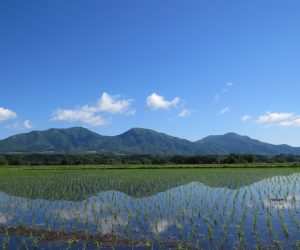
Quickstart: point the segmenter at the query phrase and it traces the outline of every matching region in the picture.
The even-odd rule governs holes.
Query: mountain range
[[[182,139],[148,129],[136,128],[131,129],[124,133],[114,136],[103,136],[82,127],[74,127],[65,129],[50,129],[43,131],[34,131],[9,137],[0,141],[0,153],[62,153],[66,154],[81,153],[98,153],[121,154],[144,154],[167,155],[225,155],[230,153],[243,154],[275,155],[282,154],[289,154],[300,155],[300,147],[292,147],[288,145],[275,145],[266,143],[233,133],[228,133],[224,135],[212,135],[195,142]]]

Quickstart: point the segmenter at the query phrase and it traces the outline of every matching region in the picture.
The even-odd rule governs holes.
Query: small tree
[[[5,156],[1,155],[0,156],[0,166],[4,166],[8,165],[8,161],[6,160]]]

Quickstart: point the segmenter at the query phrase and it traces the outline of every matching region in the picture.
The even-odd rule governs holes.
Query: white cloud
[[[247,122],[251,119],[251,116],[249,115],[244,115],[241,119],[242,121],[246,123]]]
[[[15,130],[27,130],[33,128],[33,126],[30,120],[26,120],[22,122],[18,121],[17,120],[14,124],[6,126],[5,128]]]
[[[159,95],[155,93],[152,93],[151,95],[147,97],[146,104],[147,102],[147,107],[148,107],[155,110],[161,109],[165,109],[167,110],[171,108],[176,106],[180,101],[180,99],[179,97],[175,97],[173,100],[169,101],[167,101],[164,97]]]
[[[88,105],[80,106],[74,109],[59,109],[53,113],[51,120],[58,121],[78,122],[86,124],[93,126],[99,126],[104,125],[108,123],[108,121],[102,117],[101,113],[119,114],[134,115],[136,111],[130,108],[131,102],[134,100],[128,99],[122,99],[118,96],[113,96],[108,94],[104,92],[99,99],[95,105]]]
[[[300,118],[296,118],[294,119],[280,122],[279,125],[287,127],[296,127],[300,126]]]
[[[233,87],[234,83],[232,82],[227,82],[225,85],[225,86],[220,92],[215,94],[214,97],[214,99],[216,102],[219,101],[220,98],[228,93],[230,88]]]
[[[127,99],[120,100],[118,96],[112,96],[104,92],[98,102],[97,105],[98,112],[118,113],[123,113],[127,111],[128,111],[129,108],[132,101],[131,99],[125,100]]]
[[[257,121],[262,124],[268,124],[272,123],[289,119],[293,118],[295,115],[292,113],[274,113],[268,112],[264,115],[259,116]]]
[[[16,118],[17,116],[17,114],[13,111],[12,110],[1,107],[0,108],[0,122],[7,120]]]
[[[178,115],[179,118],[183,118],[187,117],[191,115],[191,111],[188,109],[183,109]]]
[[[224,115],[226,113],[230,110],[229,107],[226,107],[221,110],[220,111],[217,115],[220,116]]]
[[[26,129],[31,129],[33,126],[30,120],[25,120],[23,123],[23,127]]]
[[[98,126],[106,124],[106,122],[100,115],[96,115],[93,111],[88,110],[83,107],[72,110],[70,109],[64,109],[66,110],[61,109],[57,110],[53,115],[52,120],[57,121],[62,121],[75,122],[79,122],[87,124],[93,126]]]
[[[266,126],[274,126],[293,127],[300,127],[300,116],[290,112],[277,113],[267,112],[267,113],[258,117],[256,121],[257,122]]]

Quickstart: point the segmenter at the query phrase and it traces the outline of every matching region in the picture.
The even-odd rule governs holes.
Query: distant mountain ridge
[[[133,128],[119,135],[113,136],[103,136],[82,127],[75,127],[64,129],[50,129],[43,131],[34,131],[9,137],[0,141],[0,153],[64,153],[68,154],[75,153],[102,153],[125,154],[145,154],[168,155],[223,155],[231,153],[244,154],[276,155],[279,154],[289,154],[300,155],[300,148],[286,145],[275,145],[263,142],[233,133],[228,133],[224,135],[219,135],[209,136],[195,142],[190,141],[154,131],[154,130],[139,128]]]

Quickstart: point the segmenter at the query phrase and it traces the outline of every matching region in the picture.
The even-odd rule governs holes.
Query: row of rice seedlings
[[[235,222],[235,218],[239,218],[237,222],[237,237],[240,243],[245,242],[245,234],[243,230],[243,225],[248,220],[249,210],[248,201],[250,199],[255,208],[253,212],[253,230],[256,238],[259,238],[257,227],[258,214],[261,209],[266,211],[267,224],[270,234],[273,235],[272,218],[272,209],[265,205],[265,200],[274,197],[281,197],[285,195],[285,198],[291,194],[291,190],[284,188],[286,181],[279,178],[273,178],[268,184],[257,191],[259,199],[257,201],[254,197],[253,191],[246,188],[230,191],[227,194],[227,199],[222,199],[224,190],[220,189],[212,189],[201,187],[202,193],[196,194],[195,190],[199,191],[199,187],[193,186],[176,188],[176,192],[167,192],[165,196],[159,200],[154,200],[148,203],[148,199],[131,199],[126,196],[120,195],[116,192],[107,192],[82,202],[69,202],[63,201],[51,202],[27,200],[23,210],[9,205],[9,199],[5,206],[2,206],[3,210],[10,210],[15,214],[23,214],[26,212],[28,216],[21,219],[23,224],[31,225],[40,224],[42,219],[49,229],[56,228],[63,230],[70,230],[70,222],[72,226],[71,230],[75,231],[84,229],[88,235],[92,233],[95,227],[102,233],[103,227],[109,223],[109,218],[113,218],[109,232],[117,232],[119,227],[123,227],[127,231],[126,235],[131,238],[135,236],[142,237],[149,235],[149,225],[154,222],[157,233],[157,237],[159,240],[161,221],[166,220],[168,225],[172,224],[176,226],[178,240],[183,240],[192,241],[203,233],[203,223],[207,229],[205,237],[211,241],[219,227],[222,227],[226,238],[229,225]],[[232,186],[242,186],[243,184],[240,179],[232,180]],[[45,216],[41,219],[35,211],[38,207],[42,211]],[[127,223],[121,224],[118,220],[120,216],[126,218]],[[283,213],[280,218],[283,231],[285,222]],[[64,214],[68,214],[71,218],[67,220]],[[16,204],[15,200],[11,200],[12,204]],[[296,198],[294,198],[293,204],[296,204]],[[257,202],[261,207],[256,206]]]

